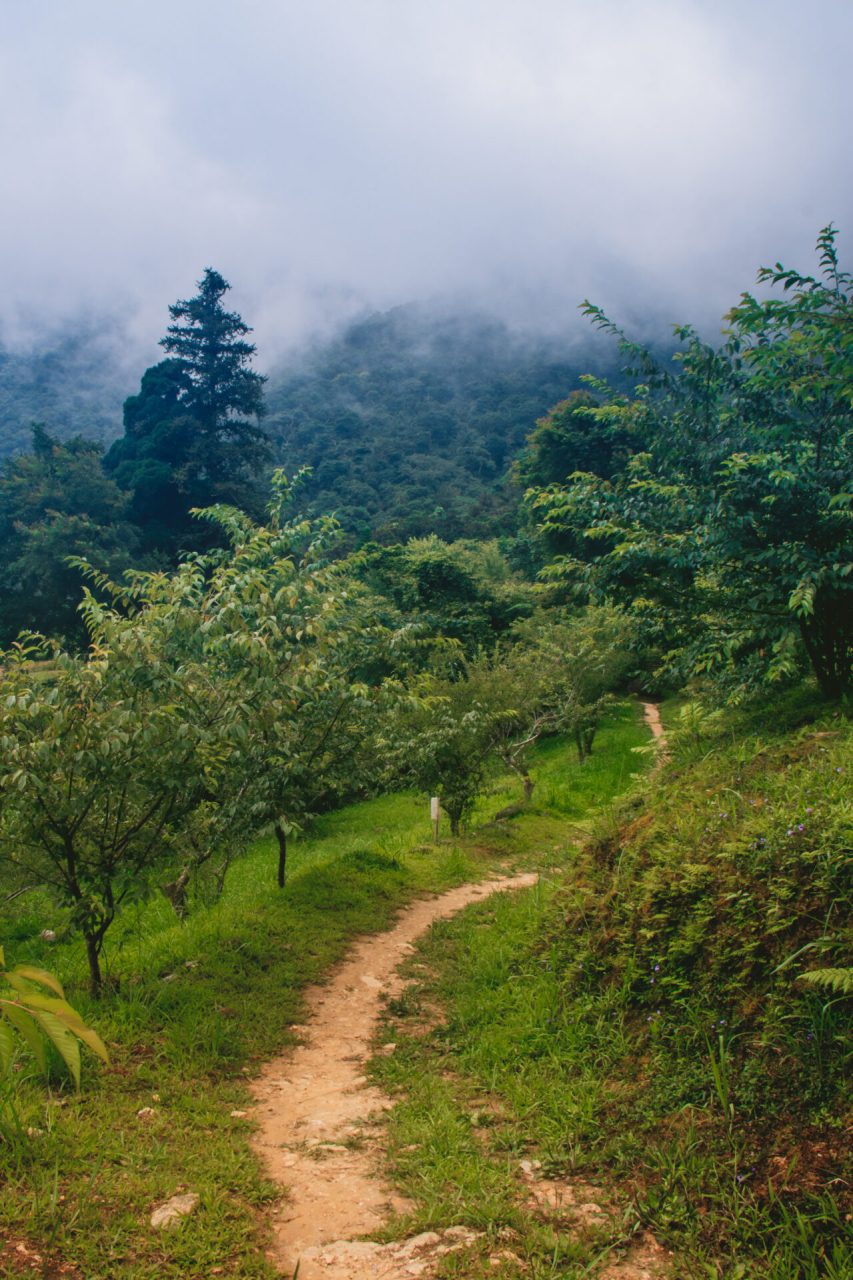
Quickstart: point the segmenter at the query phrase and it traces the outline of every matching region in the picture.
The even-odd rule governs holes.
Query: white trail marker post
[[[430,802],[430,811],[433,828],[433,832],[434,842],[438,844],[439,836],[440,808],[440,802],[438,797],[432,796]]]

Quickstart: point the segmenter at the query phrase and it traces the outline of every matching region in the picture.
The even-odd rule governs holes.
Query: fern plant
[[[853,995],[853,968],[827,968],[813,970],[800,975],[801,979],[813,985],[826,988],[841,996]]]
[[[53,1044],[65,1063],[78,1089],[80,1084],[80,1048],[81,1042],[105,1062],[110,1062],[107,1049],[98,1035],[67,1002],[61,983],[50,973],[35,967],[22,965],[12,969],[6,969],[4,953],[0,946],[0,1072],[5,1074],[11,1066],[18,1037],[29,1048],[43,1074],[47,1071],[46,1043]]]

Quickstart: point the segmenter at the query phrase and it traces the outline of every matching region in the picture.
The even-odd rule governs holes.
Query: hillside
[[[386,1274],[403,1277],[430,1250],[448,1255],[438,1274],[457,1277],[573,1275],[663,1280],[704,1275],[782,1280],[847,1280],[851,1255],[843,1136],[849,1000],[803,980],[804,972],[845,963],[850,884],[843,856],[850,823],[844,776],[850,745],[849,723],[805,694],[775,703],[773,731],[744,715],[701,721],[689,709],[663,708],[674,759],[648,776],[649,757],[634,752],[648,738],[635,707],[617,706],[588,762],[580,766],[565,740],[551,739],[536,751],[537,806],[506,822],[492,816],[519,792],[515,778],[494,774],[466,839],[426,845],[427,811],[419,797],[397,793],[327,814],[295,842],[288,894],[269,893],[275,841],[262,839],[230,870],[222,899],[179,923],[161,896],[124,913],[112,969],[115,993],[101,1008],[85,1003],[81,952],[65,917],[40,893],[2,908],[3,933],[18,958],[56,968],[104,1031],[113,1055],[109,1071],[87,1068],[82,1098],[23,1076],[5,1131],[2,1270],[17,1246],[87,1277],[214,1274],[271,1277],[269,1248],[290,1215],[274,1213],[275,1193],[249,1152],[249,1130],[269,1124],[290,1059],[275,1063],[250,1094],[246,1075],[306,1034],[303,990],[332,968],[358,933],[366,978],[349,979],[377,1003],[379,953],[400,907],[422,894],[539,867],[538,885],[475,905],[421,935],[386,1006],[372,1061],[344,1059],[360,1082],[353,1099],[370,1101],[362,1071],[396,1104],[379,1125],[356,1124],[347,1145],[285,1132],[275,1142],[287,1187],[305,1170],[322,1189],[337,1162],[367,1161],[411,1207],[350,1250],[397,1265]],[[201,1196],[191,1227],[161,1236],[148,1228],[149,1212],[178,1186]],[[32,1194],[48,1201],[59,1169],[62,1210],[32,1211]],[[298,1107],[305,1090],[289,1087],[281,1099]],[[38,936],[46,923],[58,931],[56,943]],[[97,1195],[87,1194],[97,1151]]]
[[[112,326],[105,324],[82,324],[48,336],[26,351],[0,348],[0,459],[30,449],[32,423],[41,422],[61,441],[78,435],[107,445],[121,433],[121,409],[124,398],[134,390],[134,375],[127,370],[116,344]]]
[[[590,370],[601,372],[603,357],[593,336],[585,346],[573,348],[554,339],[514,336],[503,324],[483,316],[442,316],[414,306],[377,314],[351,325],[340,337],[315,349],[300,366],[280,371],[269,382],[267,428],[275,440],[278,458],[289,472],[308,465],[313,472],[302,492],[303,505],[313,513],[334,510],[348,531],[388,542],[437,531],[447,538],[490,536],[510,526],[517,496],[506,484],[506,469],[538,418],[579,384],[578,376]]]
[[[446,538],[491,536],[511,527],[518,496],[506,481],[507,468],[539,417],[577,386],[582,373],[613,371],[613,350],[591,334],[582,343],[540,335],[512,333],[503,323],[487,316],[439,314],[414,304],[364,318],[298,352],[270,373],[266,388],[266,428],[273,441],[275,461],[292,473],[306,466],[313,472],[301,491],[300,505],[312,514],[335,511],[345,528],[358,539],[371,535],[386,543],[436,531]],[[137,391],[142,368],[129,368],[108,325],[81,325],[48,338],[25,353],[0,349],[0,458],[30,450],[32,423],[41,421],[59,442],[79,435],[107,446],[122,434],[122,404]]]
[[[394,1002],[379,1039],[396,1044],[394,1056],[374,1058],[373,1076],[398,1102],[390,1121],[391,1164],[400,1191],[418,1205],[409,1230],[440,1229],[452,1216],[486,1232],[496,1219],[508,1223],[513,1261],[500,1276],[589,1275],[615,1277],[747,1277],[765,1280],[844,1280],[853,1273],[849,1142],[850,991],[838,976],[850,962],[850,721],[800,697],[775,703],[772,714],[698,718],[694,707],[664,709],[673,757],[598,821],[591,839],[548,886],[464,913],[426,934],[407,966],[407,999]]]

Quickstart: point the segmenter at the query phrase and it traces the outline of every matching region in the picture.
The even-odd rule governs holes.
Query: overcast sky
[[[621,317],[657,316],[708,323],[751,283],[757,265],[780,258],[810,268],[815,234],[830,219],[841,227],[847,260],[852,260],[851,173],[853,3],[846,0],[257,0],[0,0],[0,131],[3,140],[0,329],[8,341],[87,312],[127,316],[134,343],[153,345],[165,328],[167,303],[191,294],[204,265],[223,271],[267,361],[288,342],[335,318],[365,308],[435,297],[499,311],[513,321],[569,323],[586,294]]]

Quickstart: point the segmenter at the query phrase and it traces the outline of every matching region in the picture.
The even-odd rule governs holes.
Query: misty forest
[[[3,1223],[25,1254],[85,1276],[296,1273],[363,1275],[407,1275],[414,1264],[441,1275],[850,1276],[851,1256],[843,1125],[850,1008],[849,704],[853,642],[850,507],[853,285],[831,226],[820,233],[813,275],[777,263],[734,303],[716,347],[686,326],[654,350],[636,342],[590,301],[582,309],[612,346],[590,369],[481,317],[450,318],[412,307],[363,318],[274,378],[257,373],[250,327],[228,304],[229,282],[208,266],[193,296],[170,305],[160,352],[103,442],[86,431],[87,402],[67,419],[46,412],[23,441],[19,421],[53,402],[50,367],[6,366],[8,453],[0,482],[2,676],[0,810],[4,968],[0,1024]],[[342,1130],[311,1111],[285,1137],[284,1187],[311,1155],[293,1190],[322,1221],[321,1163],[329,1195],[354,1196],[351,1150],[404,1198],[375,1241],[356,1247],[271,1229],[263,1211],[280,1195],[245,1088],[263,1060],[295,1042],[307,984],[334,966],[355,935],[389,928],[405,904],[484,879],[496,892],[484,905],[433,920],[401,987],[366,975],[387,990],[365,1043],[367,1077],[395,1103],[380,1134],[366,1104]]]
[[[0,1277],[57,1280],[485,1280],[853,1280],[853,1170],[849,1081],[853,1016],[853,271],[837,145],[821,122],[843,93],[838,76],[789,59],[816,38],[785,0],[778,26],[644,0],[614,16],[554,6],[552,33],[514,25],[514,2],[417,13],[347,6],[255,6],[238,20],[188,0],[155,24],[123,10],[10,17],[31,85],[8,63],[22,135],[0,318]],[[836,72],[843,39],[820,43]],[[774,110],[785,133],[785,199]]]

